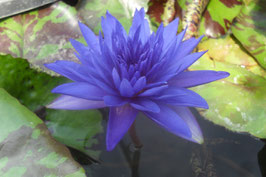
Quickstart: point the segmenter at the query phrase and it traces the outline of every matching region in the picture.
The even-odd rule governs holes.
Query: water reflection
[[[141,115],[137,118],[136,128],[141,140],[144,145],[141,150],[134,150],[130,144],[130,140],[127,135],[120,144],[113,152],[106,152],[103,144],[103,152],[100,158],[101,163],[99,165],[93,164],[85,166],[88,177],[173,177],[177,176],[186,177],[256,177],[265,176],[266,168],[266,148],[263,142],[255,139],[247,135],[233,133],[222,127],[219,127],[203,119],[195,110],[194,113],[197,117],[205,138],[205,143],[200,145],[189,142],[167,132],[146,118]]]

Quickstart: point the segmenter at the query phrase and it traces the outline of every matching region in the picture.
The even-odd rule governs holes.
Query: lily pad
[[[81,110],[77,111],[57,110],[47,110],[46,123],[47,126],[51,132],[53,137],[60,142],[66,145],[76,149],[86,154],[95,159],[98,159],[101,152],[97,147],[99,147],[99,144],[103,144],[104,140],[99,141],[98,137],[100,133],[103,133],[103,129],[101,124],[102,120],[102,117],[100,112],[96,110]]]
[[[62,83],[68,82],[67,79],[60,77],[52,77],[45,73],[35,71],[29,67],[29,63],[25,59],[15,58],[9,55],[5,56],[0,56],[0,86],[7,90],[10,94],[18,99],[22,104],[26,106],[32,111],[36,111],[38,108],[43,107],[59,96],[51,93],[51,89]],[[47,124],[54,137],[60,142],[83,152],[95,158],[97,158],[101,151],[94,151],[91,147],[97,146],[98,140],[94,136],[102,131],[101,121],[102,121],[100,113],[97,111],[92,110],[82,111],[73,111],[51,110],[43,110],[45,116],[42,118],[49,120]]]
[[[100,18],[106,14],[106,11],[108,11],[114,16],[118,19],[128,32],[131,25],[131,18],[132,18],[135,11],[135,9],[139,9],[143,7],[147,9],[148,0],[83,0],[77,8],[79,16],[81,17],[82,21],[86,24],[92,29],[93,29],[95,33],[98,33],[101,28],[101,25],[100,27],[101,22]]]
[[[86,177],[85,173],[82,167],[78,163],[73,160],[70,153],[67,148],[53,139],[44,124],[37,116],[22,105],[13,97],[9,95],[6,91],[0,88],[0,120],[1,122],[0,127],[1,131],[0,138],[0,176],[7,177],[38,176],[45,176]]]
[[[0,54],[10,54],[14,57],[26,58],[31,64],[37,68],[40,68],[46,71],[49,71],[44,68],[43,63],[51,62],[55,60],[65,59],[72,60],[76,60],[74,54],[74,50],[71,46],[69,42],[69,38],[74,38],[79,39],[81,36],[78,25],[77,13],[74,7],[72,7],[62,2],[58,2],[46,8],[36,10],[9,18],[5,19],[0,22],[0,43],[2,47],[0,49]]]
[[[234,36],[238,39],[243,46],[259,63],[265,70],[266,68],[266,14],[266,5],[265,1],[249,1],[251,2],[246,2],[246,3],[245,7],[241,10],[241,12],[236,19],[236,22],[232,28],[232,32]]]
[[[26,58],[34,68],[44,71],[51,75],[54,75],[54,73],[45,68],[42,64],[52,62],[56,60],[65,60],[78,61],[74,54],[75,51],[68,40],[71,38],[77,39],[84,43],[78,24],[78,20],[85,23],[98,34],[100,27],[101,16],[104,16],[107,10],[119,19],[126,29],[129,29],[131,22],[131,18],[135,9],[146,5],[148,0],[136,0],[132,1],[126,0],[82,0],[77,7],[73,7],[61,2],[55,3],[45,8],[43,8],[5,19],[0,21],[0,43],[2,47],[0,49],[0,54],[10,54],[14,57]]]
[[[241,0],[210,0],[202,16],[201,21],[199,27],[199,35],[203,34],[213,38],[216,38],[227,33],[227,32],[231,27],[233,21],[240,12],[240,11],[243,7],[242,2]]]
[[[209,120],[219,125],[221,125],[233,131],[240,132],[247,132],[259,138],[266,138],[266,118],[265,120],[266,95],[265,91],[266,83],[265,71],[256,63],[250,55],[246,54],[230,36],[219,39],[209,39],[202,42],[199,46],[200,51],[208,49],[208,52],[189,69],[194,70],[220,70],[230,72],[230,77],[225,79],[208,84],[193,88],[194,92],[195,91],[205,98],[209,104],[209,110],[200,110],[200,113]]]

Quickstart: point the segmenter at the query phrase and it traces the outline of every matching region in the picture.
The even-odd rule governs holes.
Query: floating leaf
[[[30,110],[35,111],[39,106],[44,106],[52,101],[56,96],[50,92],[51,89],[60,84],[65,82],[66,79],[58,77],[52,77],[47,74],[36,71],[30,68],[29,64],[26,59],[14,58],[9,55],[6,56],[0,55],[0,86],[9,92],[12,96],[16,97],[19,101],[30,109]]]
[[[81,166],[73,160],[67,148],[53,139],[43,123],[37,116],[19,103],[16,99],[11,96],[4,90],[0,88],[0,120],[1,122],[0,127],[1,131],[0,138],[0,145],[1,149],[0,154],[0,176],[6,177],[39,176],[51,176],[82,177],[86,176]]]
[[[13,58],[9,55],[7,56],[0,56],[0,87],[4,88],[13,96],[20,100],[20,102],[29,108],[30,110],[35,111],[42,106],[46,105],[56,98],[58,95],[50,93],[51,89],[60,84],[66,82],[66,79],[59,77],[52,77],[47,74],[35,71],[29,67],[29,63],[25,59]],[[46,114],[46,119],[51,120],[48,124],[53,136],[60,142],[72,147],[96,158],[100,151],[92,151],[92,146],[97,146],[97,140],[93,136],[102,132],[101,123],[101,115],[96,111],[73,111],[47,110],[46,113],[44,108],[44,114]],[[80,138],[75,139],[73,135],[77,135]]]
[[[47,110],[46,124],[51,132],[54,138],[60,142],[66,145],[74,148],[81,151],[90,156],[96,159],[98,159],[101,152],[100,150],[95,148],[99,144],[98,140],[95,136],[104,131],[101,124],[102,120],[100,112],[96,110],[81,110],[77,111],[55,110]]]
[[[204,34],[210,37],[218,37],[218,36],[226,34],[236,16],[239,14],[242,7],[242,1],[240,0],[210,0],[204,13],[202,17],[200,25],[199,30],[200,35]]]
[[[70,60],[75,60],[77,61],[74,55],[74,50],[71,46],[69,42],[69,38],[80,38],[81,35],[79,29],[78,25],[78,21],[75,8],[67,5],[62,2],[54,4],[48,7],[38,10],[31,11],[31,12],[5,19],[0,22],[0,42],[1,46],[0,51],[1,54],[10,54],[14,57],[26,58],[33,66],[38,67],[45,69],[43,63],[51,62],[57,60],[63,59]]]
[[[266,16],[266,5],[265,1],[251,1],[242,9],[236,20],[236,22],[232,28],[233,35],[237,38],[246,50],[253,56],[254,56],[263,68],[266,68],[266,20],[265,22]]]
[[[1,46],[0,50],[0,54],[10,54],[14,57],[26,58],[35,68],[40,68],[50,74],[54,74],[43,66],[44,63],[49,63],[58,60],[65,60],[78,61],[74,54],[75,51],[68,40],[71,38],[77,39],[83,42],[78,25],[79,20],[84,22],[93,30],[98,33],[100,29],[101,16],[104,16],[107,10],[108,10],[118,18],[127,30],[130,27],[132,14],[135,9],[147,5],[147,0],[136,0],[132,1],[126,0],[109,0],[105,1],[91,0],[85,0],[80,3],[78,7],[72,7],[62,2],[59,2],[38,10],[33,11],[5,19],[0,21],[0,42]]]
[[[148,0],[82,0],[78,8],[78,13],[81,18],[84,22],[86,24],[92,29],[93,29],[95,33],[98,33],[101,28],[101,19],[100,21],[101,16],[105,16],[106,12],[107,11],[108,11],[114,16],[118,19],[128,32],[130,25],[131,27],[131,19],[136,8],[139,9],[143,7],[146,9],[147,7]]]
[[[210,108],[207,110],[201,110],[201,114],[209,120],[217,124],[224,126],[232,131],[243,132],[247,132],[259,138],[266,138],[266,121],[265,117],[266,97],[265,89],[266,85],[266,72],[254,61],[252,57],[245,53],[235,42],[229,35],[225,38],[217,39],[209,39],[203,42],[199,46],[200,51],[208,49],[208,52],[190,68],[200,70],[204,69],[213,70],[221,70],[229,72],[231,75],[226,79],[197,87],[193,89],[207,100]]]

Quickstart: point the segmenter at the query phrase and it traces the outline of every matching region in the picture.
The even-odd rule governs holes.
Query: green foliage
[[[249,2],[251,3],[246,4],[246,6],[242,9],[240,14],[238,16],[235,24],[232,28],[233,35],[238,39],[243,46],[260,64],[265,70],[266,66],[266,21],[265,23],[266,15],[266,5],[265,1],[258,1],[257,3],[254,1]]]
[[[18,57],[27,59],[33,67],[47,72],[48,74],[53,75],[54,73],[46,69],[42,64],[52,62],[56,60],[65,60],[78,61],[74,54],[75,51],[70,44],[69,39],[72,38],[84,41],[78,26],[78,21],[81,21],[89,26],[93,30],[98,33],[100,29],[100,20],[101,16],[105,16],[107,10],[112,13],[128,31],[131,24],[131,18],[136,7],[137,9],[147,4],[147,0],[136,0],[132,1],[122,0],[83,0],[78,7],[72,7],[62,2],[59,2],[47,7],[5,19],[0,21],[0,42],[1,46],[0,50],[0,54],[10,54],[14,57]]]
[[[6,91],[0,88],[0,120],[1,122],[0,127],[1,131],[0,138],[0,145],[1,149],[0,154],[0,176],[7,177],[38,176],[68,176],[85,177],[84,171],[80,165],[74,161],[66,147],[56,141],[51,137],[49,132],[41,120],[37,116],[22,105],[13,97],[9,95]]]
[[[230,73],[230,77],[223,80],[197,87],[192,90],[194,90],[206,99],[209,104],[209,110],[200,110],[201,114],[206,118],[217,124],[224,126],[232,131],[243,132],[248,132],[253,135],[260,138],[266,138],[266,121],[265,117],[266,97],[265,89],[266,85],[266,72],[255,62],[253,58],[246,54],[230,36],[225,37],[227,38],[215,39],[209,39],[203,42],[199,46],[200,50],[208,50],[208,52],[189,69],[204,70],[213,70],[226,71]]]
[[[14,58],[9,55],[5,56],[0,54],[0,86],[9,92],[13,96],[17,98],[20,102],[26,106],[31,110],[34,111],[40,106],[44,106],[50,102],[55,98],[55,95],[50,92],[51,89],[58,85],[67,81],[67,79],[56,77],[52,77],[44,73],[39,72],[31,69],[29,64],[26,59]]]
[[[100,143],[96,137],[98,134],[104,132],[101,124],[102,120],[100,112],[96,110],[81,110],[77,111],[55,110],[47,110],[46,124],[49,129],[52,133],[53,137],[60,142],[66,145],[74,148],[81,151],[90,156],[96,159],[98,159],[101,152],[100,150],[95,148]],[[102,141],[101,144],[105,144]]]
[[[31,110],[34,111],[40,107],[46,105],[56,98],[58,95],[51,93],[51,89],[62,83],[68,82],[67,79],[60,77],[53,77],[45,73],[39,72],[31,69],[27,60],[18,58],[13,58],[9,55],[5,56],[0,56],[0,87],[6,89],[10,94],[18,99],[23,104]],[[93,144],[95,146],[98,142],[93,136],[102,132],[101,120],[101,116],[99,112],[94,110],[80,111],[70,111],[50,110],[46,110],[46,119],[49,120],[47,124],[51,131],[53,136],[62,143],[70,146],[96,158],[97,158],[101,151],[93,151],[91,148]]]

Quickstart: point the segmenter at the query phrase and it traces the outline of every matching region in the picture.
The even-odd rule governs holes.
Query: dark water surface
[[[103,151],[100,157],[100,164],[93,164],[85,166],[87,176],[92,177],[258,177],[265,176],[266,164],[266,149],[263,142],[246,134],[241,134],[233,133],[204,119],[195,111],[194,112],[202,129],[205,140],[205,144],[201,145],[189,142],[167,132],[148,119],[144,115],[139,115],[136,122],[136,126],[137,132],[144,146],[140,151],[134,151],[130,142],[131,142],[127,134],[122,142],[116,147],[114,151],[110,152]]]

